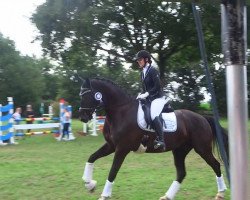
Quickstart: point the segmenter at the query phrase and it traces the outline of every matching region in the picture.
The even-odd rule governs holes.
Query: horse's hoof
[[[215,200],[224,200],[224,193],[222,192],[218,192],[215,198]]]
[[[91,182],[85,183],[85,185],[86,189],[90,192],[94,192],[94,191],[96,187],[97,181],[93,180],[89,181]]]
[[[106,200],[110,199],[110,197],[106,197],[102,196],[97,200]]]
[[[162,198],[161,196],[159,200],[172,200],[170,199],[166,196],[162,196]]]

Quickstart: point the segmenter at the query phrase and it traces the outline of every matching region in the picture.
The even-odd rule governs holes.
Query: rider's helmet
[[[136,54],[135,59],[135,61],[140,60],[138,59],[145,58],[143,59],[148,58],[148,62],[151,62],[151,56],[149,52],[145,50],[141,50]]]

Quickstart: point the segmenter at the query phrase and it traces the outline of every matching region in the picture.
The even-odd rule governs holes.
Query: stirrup
[[[165,144],[163,142],[159,141],[155,141],[154,148],[155,149],[160,149],[165,150]]]

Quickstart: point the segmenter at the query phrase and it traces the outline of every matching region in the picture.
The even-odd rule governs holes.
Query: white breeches
[[[169,100],[165,98],[167,97],[162,96],[164,97],[158,98],[152,101],[150,111],[151,109],[151,119],[154,120],[155,118],[155,117],[159,116],[162,111],[162,110],[164,106],[168,101]]]

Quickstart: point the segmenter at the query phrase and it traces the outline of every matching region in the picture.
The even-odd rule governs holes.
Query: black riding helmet
[[[148,51],[144,50],[140,50],[136,55],[135,57],[135,61],[140,60],[138,59],[145,58],[143,59],[148,58],[148,61],[151,62],[151,55]]]

